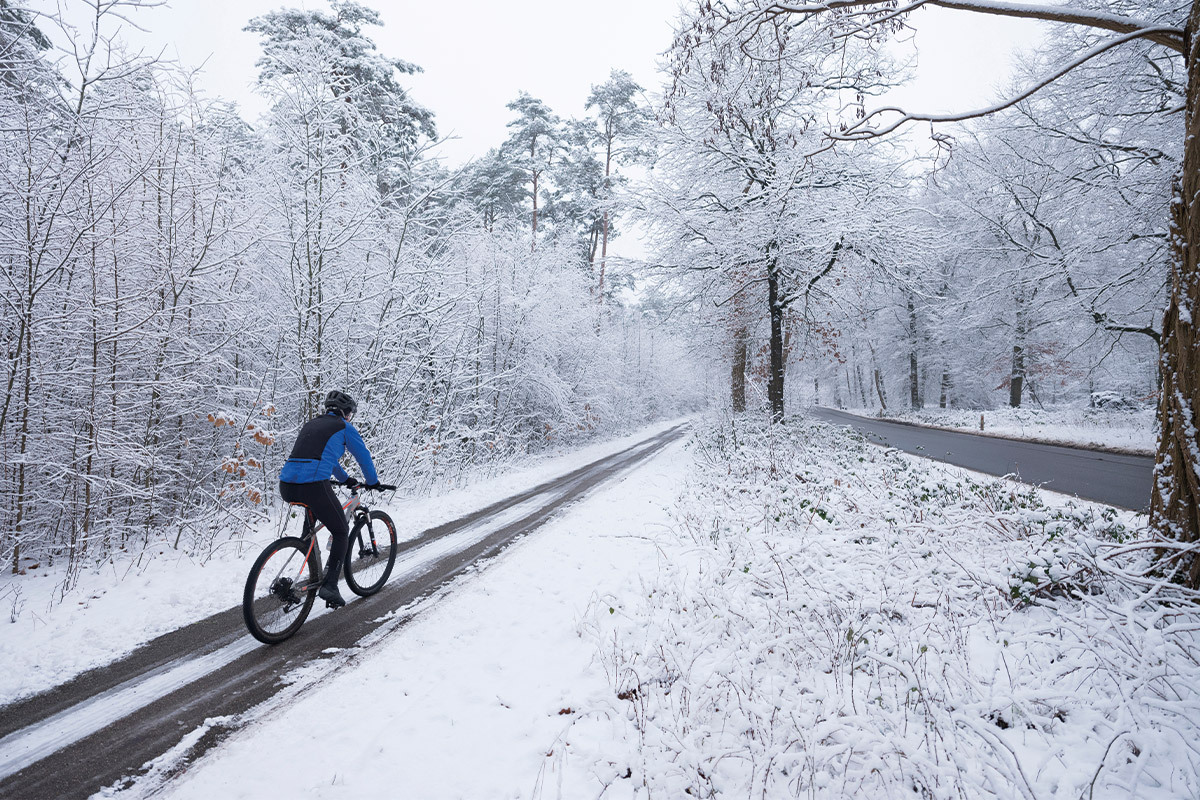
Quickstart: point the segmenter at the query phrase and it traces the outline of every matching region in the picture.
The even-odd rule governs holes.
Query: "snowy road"
[[[1077,448],[1006,439],[877,420],[826,408],[813,408],[809,412],[821,420],[849,425],[865,433],[870,441],[992,475],[1010,475],[1022,481],[1056,491],[1128,509],[1143,511],[1148,507],[1152,486],[1151,479],[1154,459],[1147,456],[1124,455]]]
[[[147,764],[173,747],[172,764],[185,766],[239,725],[238,715],[280,693],[298,695],[334,669],[356,660],[413,616],[412,605],[432,596],[478,561],[496,554],[518,537],[533,530],[588,491],[655,454],[684,433],[679,425],[629,448],[450,523],[429,530],[404,545],[388,587],[372,599],[354,601],[336,614],[316,612],[299,635],[282,645],[268,648],[252,641],[244,629],[236,607],[154,640],[124,659],[4,709],[0,719],[0,797],[82,797],[144,771]]]

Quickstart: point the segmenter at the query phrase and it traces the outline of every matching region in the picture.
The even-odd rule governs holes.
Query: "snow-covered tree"
[[[826,311],[812,302],[816,288],[833,274],[849,251],[847,237],[854,237],[848,209],[868,197],[873,178],[849,159],[817,157],[828,148],[823,142],[819,123],[834,109],[841,92],[876,92],[883,88],[877,56],[866,50],[824,45],[803,29],[767,21],[752,32],[750,46],[727,23],[727,10],[704,5],[683,20],[671,56],[671,83],[659,114],[658,150],[647,201],[660,232],[661,259],[700,282],[695,291],[724,306],[748,292],[764,294],[767,329],[767,394],[773,420],[784,417],[787,320],[790,314],[802,326],[811,326]],[[743,362],[742,342],[754,320],[745,318],[732,324],[735,366]],[[832,70],[831,62],[852,75],[833,85],[815,77]],[[753,303],[741,299],[734,305],[753,316]],[[734,406],[741,406],[737,375],[733,375]]]
[[[1200,57],[1187,44],[1200,22],[1200,1],[1186,9],[1167,3],[1152,3],[1133,10],[1123,4],[1091,6],[1050,6],[982,0],[928,0],[928,4],[981,13],[1041,20],[1081,29],[1088,34],[1077,39],[1081,49],[1041,74],[1024,88],[996,103],[961,112],[934,114],[888,106],[862,111],[859,120],[826,128],[830,142],[876,139],[915,121],[945,123],[984,117],[1012,107],[1066,75],[1121,47],[1141,53],[1156,47],[1159,54],[1148,59],[1162,75],[1158,89],[1149,99],[1148,115],[1184,111],[1184,143],[1200,141]],[[1151,515],[1154,528],[1169,538],[1186,544],[1182,550],[1164,546],[1165,563],[1192,585],[1200,585],[1200,559],[1192,545],[1200,541],[1200,434],[1194,422],[1200,405],[1200,349],[1192,310],[1200,303],[1200,211],[1196,199],[1200,194],[1200,146],[1185,146],[1171,222],[1172,234],[1170,297],[1162,322],[1160,430]],[[809,4],[759,3],[735,19],[744,41],[752,42],[763,25],[783,20],[809,20],[802,28],[821,31],[828,43],[881,42],[905,26],[911,12],[926,1],[897,6],[884,0],[833,0]],[[1095,106],[1085,103],[1073,112],[1084,129]],[[1118,93],[1132,84],[1120,81],[1101,84]],[[1170,106],[1157,102],[1163,96],[1179,98]]]
[[[550,169],[561,143],[561,120],[541,100],[534,98],[524,91],[506,107],[518,115],[506,125],[511,131],[501,150],[509,161],[524,172],[528,185],[528,195],[532,202],[531,221],[531,233],[535,246],[538,232],[539,192],[545,191],[543,177]]]

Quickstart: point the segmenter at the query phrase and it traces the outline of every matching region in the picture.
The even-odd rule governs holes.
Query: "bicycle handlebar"
[[[384,491],[396,491],[397,485],[382,484],[368,485],[356,480],[352,484],[348,481],[330,481],[338,486],[345,486],[361,490]]]

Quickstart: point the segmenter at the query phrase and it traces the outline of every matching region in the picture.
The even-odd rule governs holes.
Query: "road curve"
[[[811,408],[808,413],[824,421],[848,425],[865,434],[869,441],[992,475],[1007,476],[1051,490],[1118,507],[1140,511],[1147,510],[1151,495],[1154,458],[1150,457],[1109,453],[1080,448],[1021,441],[885,421],[825,408]]]
[[[0,798],[85,798],[105,787],[126,787],[150,771],[150,781],[166,781],[258,712],[250,710],[286,692],[298,692],[332,670],[357,659],[411,617],[413,604],[435,596],[460,574],[499,552],[605,481],[652,456],[685,434],[682,424],[579,469],[401,543],[396,569],[384,590],[369,599],[353,600],[335,613],[316,613],[293,639],[273,647],[257,644],[245,630],[239,605],[151,641],[123,659],[87,673],[34,697],[0,708]],[[151,768],[150,763],[171,749],[171,759]]]

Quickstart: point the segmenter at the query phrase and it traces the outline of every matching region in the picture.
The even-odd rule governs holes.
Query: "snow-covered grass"
[[[276,508],[259,525],[233,534],[205,560],[171,548],[174,531],[163,531],[161,543],[70,576],[71,591],[62,591],[68,579],[65,565],[28,570],[25,575],[0,574],[0,660],[7,668],[0,672],[0,706],[46,689],[91,668],[111,662],[157,636],[239,604],[246,574],[257,551],[280,533],[281,525],[297,526],[296,520],[287,521],[283,508]],[[676,420],[656,424],[629,436],[538,459],[497,477],[436,497],[367,496],[394,517],[401,539],[416,535],[428,528],[457,518],[625,448],[681,421]]]
[[[570,775],[591,775],[610,798],[663,797],[1179,798],[1200,796],[1200,610],[1196,596],[1155,577],[1141,517],[1081,502],[1049,501],[1034,489],[867,445],[854,435],[799,418],[773,431],[747,421],[711,423],[697,433],[698,469],[657,541],[663,569],[635,590],[596,602],[585,626],[611,684],[603,703],[580,715],[562,739],[568,743],[612,742],[564,767]]]
[[[1060,444],[1100,447],[1146,454],[1153,454],[1157,434],[1154,409],[1126,411],[1057,406],[1044,408],[1001,408],[984,411],[957,409],[926,408],[918,411],[902,410],[884,412],[868,409],[847,409],[849,413],[997,436]],[[984,420],[984,429],[980,430],[980,417]]]

